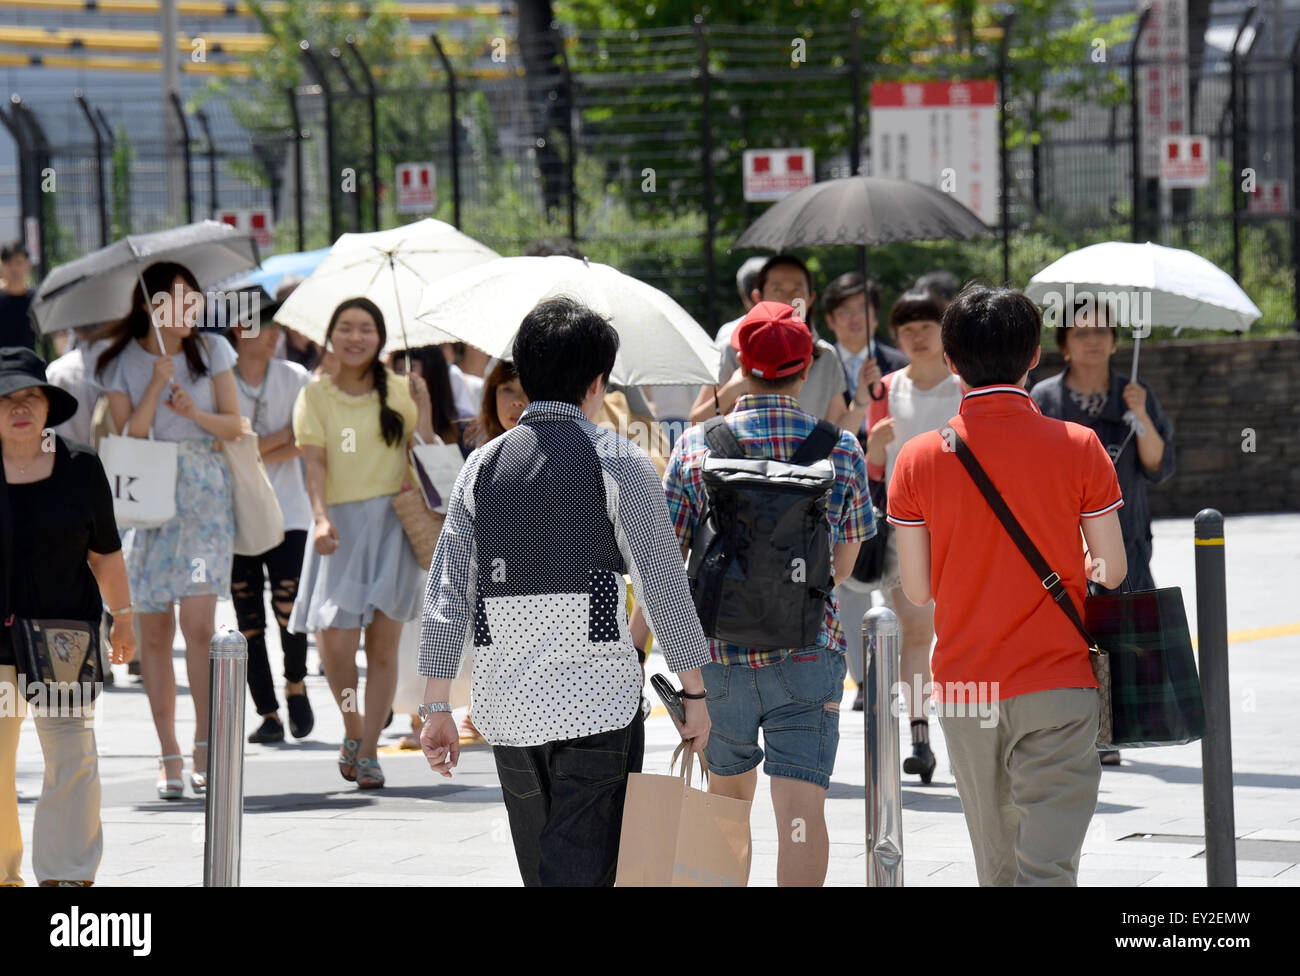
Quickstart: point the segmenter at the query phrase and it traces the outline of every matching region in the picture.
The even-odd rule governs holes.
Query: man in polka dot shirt
[[[568,298],[543,301],[524,319],[514,343],[513,360],[530,403],[516,426],[473,452],[459,473],[428,576],[418,671],[428,677],[422,745],[433,770],[449,777],[458,759],[459,737],[445,704],[464,649],[474,649],[471,701],[475,724],[492,745],[521,874],[526,885],[611,885],[614,879],[628,773],[640,771],[645,742],[641,702],[643,675],[625,604],[625,572],[670,669],[679,675],[687,700],[682,736],[703,751],[710,728],[701,669],[710,659],[656,471],[644,451],[591,421],[602,402],[618,349],[618,335],[602,317]]]

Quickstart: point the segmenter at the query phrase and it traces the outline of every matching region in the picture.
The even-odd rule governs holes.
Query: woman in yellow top
[[[364,789],[382,787],[385,779],[376,758],[379,736],[390,711],[397,682],[397,651],[403,624],[418,617],[422,599],[421,570],[390,500],[407,478],[407,450],[416,430],[427,442],[434,439],[431,404],[426,383],[417,375],[405,380],[385,368],[379,356],[387,337],[382,311],[365,297],[345,300],[332,312],[325,342],[337,358],[337,371],[315,378],[297,397],[293,419],[296,443],[303,449],[315,528],[305,547],[303,573],[288,628],[293,633],[314,633],[326,675],[343,717],[346,736],[338,760],[340,775]],[[356,654],[364,626],[367,672],[364,704],[358,700]]]

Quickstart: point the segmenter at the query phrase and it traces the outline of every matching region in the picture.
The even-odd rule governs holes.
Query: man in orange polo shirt
[[[1040,355],[1041,315],[1029,298],[1008,289],[968,288],[945,310],[941,327],[945,355],[964,392],[959,414],[943,428],[914,437],[900,451],[889,487],[888,518],[896,527],[903,593],[916,605],[935,599],[934,695],[971,838],[980,885],[1075,885],[1082,843],[1096,806],[1101,771],[1095,747],[1100,700],[1085,642],[1021,553],[955,454],[956,434],[964,441],[1018,521],[1060,579],[1080,614],[1089,576],[1107,587],[1119,586],[1127,570],[1117,510],[1123,502],[1110,458],[1090,428],[1043,417],[1022,385]]]

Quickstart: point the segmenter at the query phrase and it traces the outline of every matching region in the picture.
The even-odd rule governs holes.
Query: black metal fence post
[[[1132,161],[1131,172],[1131,241],[1142,242],[1142,154],[1139,61],[1140,42],[1151,15],[1151,7],[1142,8],[1137,24],[1129,56],[1130,102],[1130,137]]]
[[[565,90],[565,125],[566,139],[565,176],[567,188],[568,208],[567,216],[570,240],[576,243],[578,239],[576,219],[577,196],[576,185],[576,159],[575,110],[576,100],[575,83],[565,46],[564,38],[558,28],[558,23],[552,23],[552,30],[556,51],[559,55]]]
[[[305,251],[305,227],[304,223],[305,193],[303,184],[304,174],[303,142],[304,137],[294,86],[288,86],[286,91],[293,129],[295,175],[294,183],[295,195],[296,249],[300,252]]]
[[[431,33],[430,40],[434,47],[447,78],[447,93],[449,109],[449,145],[453,203],[453,225],[459,230],[461,225],[461,188],[459,160],[460,156],[459,135],[457,78],[453,68],[437,35]]]
[[[693,20],[693,28],[697,44],[699,64],[701,103],[701,135],[703,198],[706,222],[705,227],[704,252],[706,279],[706,299],[705,303],[709,333],[716,334],[719,325],[716,313],[716,272],[714,250],[714,242],[716,223],[712,163],[711,76],[709,66],[709,49],[703,16],[697,14]]]
[[[0,111],[0,119],[16,143],[21,227],[20,237],[25,236],[28,218],[36,216],[32,210],[33,196],[31,189],[33,182],[37,184],[37,194],[39,194],[39,173],[33,174],[34,162],[27,129],[19,110],[21,99],[17,94],[11,94],[9,112]],[[33,181],[33,175],[37,178]]]
[[[1291,236],[1293,275],[1293,305],[1295,313],[1294,329],[1300,330],[1300,124],[1296,124],[1296,116],[1300,111],[1300,30],[1298,30],[1290,52],[1291,88],[1291,105],[1292,169],[1290,209],[1291,213]]]
[[[193,211],[193,192],[191,164],[190,132],[179,95],[174,91],[169,93],[171,104],[179,122],[181,133],[180,147],[182,152],[184,171],[186,219],[186,223],[194,222]]]
[[[15,95],[13,99],[14,114],[26,130],[32,159],[32,169],[29,188],[33,195],[33,209],[37,224],[38,242],[38,258],[41,277],[47,274],[52,266],[52,254],[46,208],[46,194],[43,188],[44,172],[50,168],[49,147],[44,131],[30,107]]]
[[[1202,766],[1207,882],[1209,886],[1237,886],[1234,813],[1226,600],[1226,580],[1223,515],[1215,509],[1205,509],[1195,516],[1195,562],[1199,673],[1205,714],[1206,730],[1202,742]]]
[[[1243,206],[1242,172],[1243,166],[1243,143],[1241,103],[1241,72],[1239,48],[1242,35],[1256,14],[1257,8],[1253,2],[1245,9],[1234,38],[1230,58],[1230,102],[1233,122],[1231,138],[1231,159],[1232,171],[1230,175],[1231,197],[1232,247],[1232,274],[1234,281],[1241,283],[1240,235]]]
[[[1007,57],[1011,32],[1017,17],[1016,12],[1012,11],[1005,16],[1001,23],[1002,34],[999,44],[997,69],[999,114],[998,118],[1001,238],[1003,285],[1010,283],[1010,201],[1011,187],[1006,118],[1010,101],[1008,87]]]
[[[322,93],[325,107],[325,129],[327,165],[326,194],[328,205],[329,232],[331,246],[340,235],[336,181],[338,177],[336,166],[333,114],[333,93],[323,66],[307,41],[300,40],[299,49],[309,69]]]
[[[217,168],[217,148],[213,138],[206,114],[202,109],[197,109],[195,115],[203,131],[206,144],[206,152],[208,163],[209,191],[209,217],[215,220],[218,207]]]
[[[863,109],[862,90],[862,52],[861,39],[862,21],[860,9],[854,8],[851,12],[850,32],[852,103],[850,162],[851,175],[855,176],[862,175],[861,170],[862,114]],[[855,248],[855,258],[858,270],[865,282],[867,278],[867,250],[865,245],[860,245]]]
[[[380,230],[380,205],[379,188],[380,184],[379,157],[380,136],[377,113],[377,91],[373,76],[356,43],[354,35],[348,35],[345,39],[345,43],[352,54],[365,81],[370,131],[371,137],[370,143],[371,197],[371,212],[372,230],[376,231]]]
[[[104,176],[104,147],[102,134],[95,118],[81,89],[75,89],[74,96],[93,133],[94,147],[96,163],[96,193],[100,225],[100,246],[106,246],[109,242],[110,232]]]
[[[357,232],[364,232],[364,227],[362,217],[361,182],[355,164],[352,168],[354,173],[353,190],[350,195],[352,215],[352,231]],[[344,62],[341,50],[337,47],[331,47],[328,52],[334,64],[343,78],[348,90],[347,94],[358,98],[361,93]]]

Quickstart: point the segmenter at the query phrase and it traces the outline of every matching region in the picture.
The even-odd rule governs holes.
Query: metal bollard
[[[1206,853],[1207,885],[1212,886],[1237,886],[1233,791],[1226,602],[1226,584],[1223,517],[1218,510],[1204,509],[1195,516],[1195,561],[1199,672],[1207,731],[1202,740],[1202,769]]]
[[[903,887],[903,854],[899,728],[899,679],[901,644],[901,625],[893,611],[885,607],[875,607],[864,614],[862,625],[866,694],[864,718],[866,725],[866,854],[868,887]]]
[[[215,634],[210,645],[210,705],[208,734],[209,752],[205,815],[204,887],[239,887],[241,834],[243,806],[244,717],[248,651],[246,638],[237,630]]]

